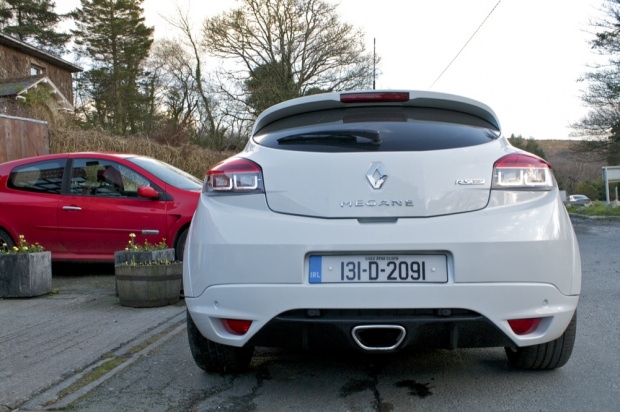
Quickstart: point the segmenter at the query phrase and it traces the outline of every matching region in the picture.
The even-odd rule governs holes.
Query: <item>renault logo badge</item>
[[[366,175],[366,177],[370,184],[374,189],[380,189],[387,179],[388,175],[386,174],[384,166],[379,162],[374,162],[371,166]]]

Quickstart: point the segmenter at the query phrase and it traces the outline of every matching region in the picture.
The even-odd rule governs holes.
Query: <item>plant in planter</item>
[[[52,285],[51,252],[45,251],[44,247],[37,243],[30,243],[25,239],[24,235],[19,235],[19,239],[17,244],[13,246],[3,243],[0,247],[0,297],[28,297],[39,296],[50,292]]]
[[[124,264],[136,265],[155,264],[164,264],[175,260],[175,250],[172,248],[168,248],[164,237],[159,243],[150,243],[146,238],[143,244],[134,242],[136,237],[135,233],[130,233],[128,243],[124,250],[115,252],[115,265]]]
[[[122,251],[115,252],[115,273],[117,293],[121,305],[133,307],[152,307],[173,304],[179,301],[182,281],[182,262],[175,261],[175,249],[167,247],[164,239],[154,245],[146,240],[141,244],[135,242],[135,234],[130,232],[128,246]]]

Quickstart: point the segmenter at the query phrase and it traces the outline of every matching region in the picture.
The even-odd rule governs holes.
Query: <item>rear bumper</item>
[[[488,347],[509,345],[528,346],[547,342],[560,337],[568,325],[577,307],[578,296],[564,296],[554,286],[543,284],[513,284],[502,284],[380,285],[357,284],[353,285],[222,285],[210,287],[200,297],[186,298],[188,310],[201,333],[210,340],[232,346],[257,345],[272,346],[303,346],[305,341],[336,343],[351,344],[351,328],[360,325],[402,325],[408,332],[402,347],[423,344],[438,347]],[[506,320],[532,317],[544,318],[536,330],[526,335],[515,335]],[[249,331],[241,336],[228,332],[221,319],[243,319],[253,321]],[[321,338],[329,335],[328,331],[337,331],[336,336]]]

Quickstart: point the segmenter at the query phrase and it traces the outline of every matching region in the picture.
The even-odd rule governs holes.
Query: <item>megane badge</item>
[[[372,187],[375,189],[380,189],[385,182],[387,180],[388,176],[385,171],[384,166],[379,162],[374,162],[371,166],[366,175],[367,179]]]

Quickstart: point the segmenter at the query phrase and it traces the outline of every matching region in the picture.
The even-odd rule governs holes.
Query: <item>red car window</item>
[[[34,163],[17,167],[11,172],[8,181],[8,187],[14,189],[35,192],[40,192],[56,194],[60,194],[62,185],[65,160],[55,160],[49,161]]]

